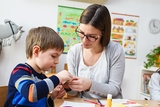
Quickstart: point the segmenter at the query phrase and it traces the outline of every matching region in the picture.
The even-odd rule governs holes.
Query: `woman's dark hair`
[[[159,67],[156,71],[156,72],[160,74],[160,69]]]
[[[111,20],[109,10],[105,6],[97,4],[94,4],[89,6],[82,12],[80,19],[80,23],[85,24],[89,24],[100,30],[102,34],[102,37],[100,42],[103,48],[104,47],[108,45],[110,41],[111,25]]]

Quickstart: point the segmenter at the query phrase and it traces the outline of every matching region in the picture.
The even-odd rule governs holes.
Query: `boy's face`
[[[55,67],[57,63],[58,65],[59,61],[59,58],[62,53],[63,52],[58,50],[51,48],[53,49],[49,49],[44,52],[40,51],[38,53],[36,58],[35,59],[37,65],[39,69],[44,70],[42,71],[46,71],[50,69],[51,68]]]

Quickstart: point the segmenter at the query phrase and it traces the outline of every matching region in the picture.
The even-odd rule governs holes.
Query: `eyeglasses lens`
[[[77,36],[81,37],[82,38],[86,37],[89,41],[94,42],[99,38],[97,38],[93,37],[85,35],[85,34],[82,33],[84,32],[81,32],[76,29],[75,31]]]

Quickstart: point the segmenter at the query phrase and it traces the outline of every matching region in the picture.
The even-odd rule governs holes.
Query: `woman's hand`
[[[90,89],[92,82],[90,79],[82,77],[74,77],[73,76],[72,81],[68,81],[67,84],[72,90],[79,91],[85,91],[90,90]]]
[[[63,87],[62,85],[57,85],[57,86],[53,91],[51,95],[51,98],[52,100],[57,99],[63,98],[63,97],[66,93],[66,92]]]

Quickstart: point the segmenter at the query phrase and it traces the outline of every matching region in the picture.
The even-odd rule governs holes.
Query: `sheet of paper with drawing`
[[[112,99],[112,107],[142,107],[144,106],[140,104],[135,102],[135,101],[130,100],[126,99]],[[106,100],[100,100],[102,104],[106,105],[104,104],[106,104]]]
[[[64,101],[62,105],[59,107],[95,107],[95,104],[83,103],[74,102],[68,101]]]

